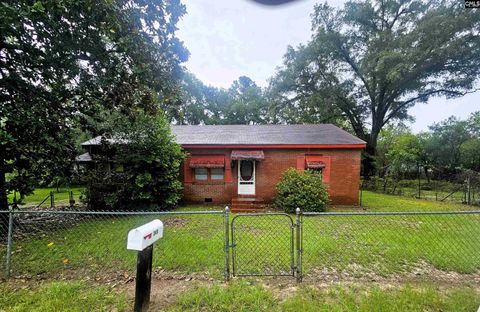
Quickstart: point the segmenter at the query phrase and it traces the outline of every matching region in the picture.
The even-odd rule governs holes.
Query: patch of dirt
[[[159,311],[166,308],[171,305],[175,303],[179,295],[191,289],[194,285],[199,284],[191,281],[185,280],[163,279],[152,279],[150,302],[148,311]],[[127,298],[131,301],[133,307],[135,295],[135,283],[132,283],[123,288],[127,295]]]
[[[186,274],[178,272],[167,271],[162,269],[157,269],[152,272],[151,300],[148,311],[159,311],[173,304],[176,300],[179,294],[189,290],[196,285],[208,286],[219,282],[205,274],[200,273],[190,274]],[[120,286],[119,289],[125,291],[128,297],[131,301],[133,306],[135,294],[135,284],[133,276],[130,282]]]
[[[188,223],[188,222],[185,218],[177,217],[168,217],[163,220],[164,225],[168,227],[183,227],[187,225]]]
[[[265,231],[261,229],[252,225],[242,224],[237,224],[235,228],[235,232],[240,234],[236,234],[240,236],[242,232],[248,233],[256,235],[260,235],[264,233]]]
[[[373,271],[367,270],[360,265],[354,263],[349,265],[347,270],[339,271],[333,268],[327,268],[315,270],[307,275],[303,280],[322,283],[345,282],[377,282],[381,283],[385,282],[390,283],[421,282],[433,282],[443,284],[461,284],[465,283],[480,284],[480,272],[469,274],[464,274],[452,271],[445,271],[437,269],[426,262],[422,261],[412,266],[405,266],[404,271],[385,275],[379,274]]]
[[[282,278],[278,277],[266,278],[256,278],[252,279],[255,283],[259,283],[265,288],[273,293],[278,300],[284,300],[294,295],[300,289],[306,287],[312,287],[318,289],[323,289],[335,286],[360,286],[377,287],[383,289],[387,289],[400,287],[406,284],[414,285],[431,284],[441,291],[451,287],[470,287],[480,294],[480,272],[469,274],[465,274],[449,271],[442,271],[425,262],[419,262],[408,271],[391,274],[386,276],[378,274],[374,272],[367,272],[364,268],[357,264],[351,264],[348,271],[341,271],[331,268],[327,268],[311,272],[305,276],[302,283],[298,284],[294,278]]]

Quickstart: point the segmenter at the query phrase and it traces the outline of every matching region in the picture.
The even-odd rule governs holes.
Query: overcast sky
[[[320,1],[305,0],[275,8],[258,5],[248,0],[181,0],[187,6],[187,13],[179,24],[178,37],[183,40],[191,55],[186,67],[205,83],[211,85],[219,87],[227,87],[241,75],[245,75],[253,79],[258,85],[266,86],[269,78],[273,75],[276,67],[282,65],[282,58],[288,45],[296,46],[309,40],[311,34],[310,15],[313,11],[314,4]],[[473,111],[480,110],[480,92],[454,100],[446,100],[442,98],[434,98],[427,104],[420,104],[410,110],[410,114],[416,118],[415,122],[410,125],[414,132],[425,130],[434,122],[440,121],[452,115],[465,119]],[[328,3],[337,6],[343,5],[344,0],[335,0]]]

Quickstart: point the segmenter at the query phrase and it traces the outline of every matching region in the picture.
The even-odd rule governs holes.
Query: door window
[[[253,178],[253,161],[249,160],[244,160],[240,162],[240,172],[241,180],[244,181],[251,181]]]

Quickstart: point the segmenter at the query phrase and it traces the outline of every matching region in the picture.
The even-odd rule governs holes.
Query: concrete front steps
[[[257,198],[251,197],[238,197],[236,198],[232,198],[231,207],[230,207],[232,212],[236,213],[241,212],[264,212],[265,210],[265,204],[263,200]]]

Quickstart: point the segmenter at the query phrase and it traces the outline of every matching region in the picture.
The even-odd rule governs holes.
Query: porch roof
[[[234,160],[263,160],[264,158],[264,152],[261,150],[233,150],[231,153],[231,159]]]

